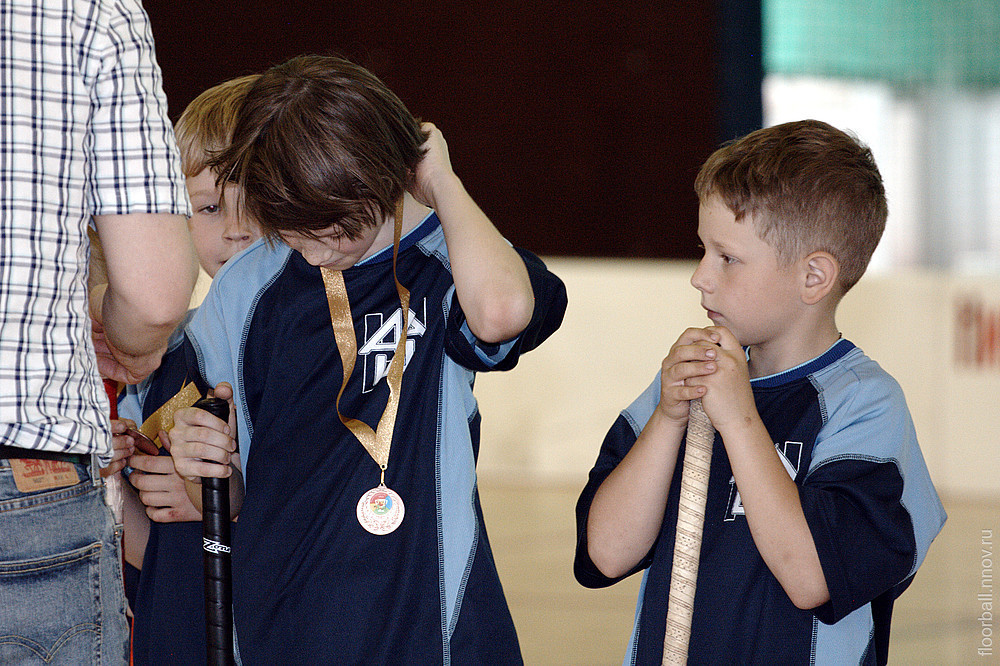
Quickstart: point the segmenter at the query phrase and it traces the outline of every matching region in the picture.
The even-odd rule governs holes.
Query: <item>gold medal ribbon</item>
[[[139,428],[139,432],[153,440],[158,446],[163,447],[158,438],[158,434],[161,430],[169,432],[174,424],[174,415],[179,409],[193,405],[201,396],[198,390],[193,382],[188,382],[172,397],[145,420]]]
[[[401,382],[405,362],[410,292],[398,281],[396,269],[402,227],[403,199],[399,200],[395,211],[393,245],[393,277],[400,300],[402,316],[402,333],[399,337],[386,379],[389,389],[389,397],[384,411],[374,431],[369,425],[357,419],[346,417],[340,412],[339,404],[353,370],[357,355],[357,343],[348,295],[342,272],[321,267],[320,271],[324,282],[333,329],[343,365],[343,380],[336,399],[335,408],[341,421],[354,435],[379,466],[381,471],[381,484],[384,485],[384,478],[389,456],[399,400]]]

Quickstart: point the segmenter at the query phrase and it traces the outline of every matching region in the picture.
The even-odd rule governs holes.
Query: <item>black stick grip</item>
[[[233,647],[232,590],[229,478],[202,477],[203,534],[207,663],[211,666],[230,666],[235,663]],[[227,401],[216,398],[203,398],[195,403],[194,407],[202,409],[227,422],[229,415],[229,405]]]

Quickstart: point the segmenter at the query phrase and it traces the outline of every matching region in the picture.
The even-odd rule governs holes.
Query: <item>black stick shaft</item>
[[[232,602],[231,541],[230,524],[229,478],[203,477],[202,481],[203,545],[207,662],[211,666],[230,666],[234,664]],[[229,421],[229,402],[216,398],[204,398],[193,405],[211,413],[224,421]]]

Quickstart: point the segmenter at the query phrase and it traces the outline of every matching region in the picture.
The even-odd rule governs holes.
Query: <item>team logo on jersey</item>
[[[784,444],[774,443],[782,463],[790,477],[794,480],[797,476],[801,461],[803,446],[802,442],[786,442]],[[731,489],[726,521],[733,521],[738,516],[745,516],[745,512],[735,479],[731,477],[729,482]]]
[[[364,373],[363,380],[363,392],[370,392],[387,375],[389,365],[394,355],[396,347],[402,333],[402,308],[397,308],[388,318],[382,313],[365,314],[364,344],[359,348],[358,354],[363,360]],[[427,306],[425,297],[419,307],[423,310],[419,314],[411,308],[408,313],[407,338],[405,348],[404,370],[415,352],[417,341],[426,331],[426,319]]]

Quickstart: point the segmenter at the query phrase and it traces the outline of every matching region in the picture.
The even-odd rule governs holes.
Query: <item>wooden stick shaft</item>
[[[685,453],[682,471],[680,497],[666,623],[662,664],[686,664],[693,612],[710,468],[714,436],[714,429],[703,408],[701,400],[691,401]]]

